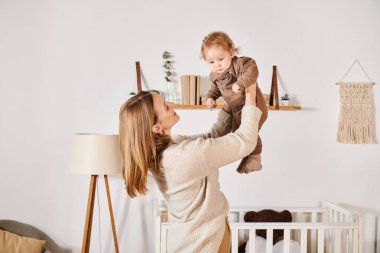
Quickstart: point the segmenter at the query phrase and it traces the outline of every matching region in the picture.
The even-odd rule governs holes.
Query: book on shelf
[[[200,97],[201,99],[200,92],[201,80],[201,76],[197,76],[196,79],[196,105],[200,105],[201,104]]]
[[[190,76],[188,75],[182,75],[181,78],[182,97],[182,103],[186,105],[190,104]]]
[[[201,81],[201,77],[196,75],[182,75],[181,77],[182,97],[182,104],[187,105],[200,105],[201,103],[200,99]]]
[[[196,82],[197,77],[194,75],[190,75],[190,90],[189,95],[190,99],[189,104],[192,105],[196,105],[196,101],[197,99],[196,100],[197,80]]]

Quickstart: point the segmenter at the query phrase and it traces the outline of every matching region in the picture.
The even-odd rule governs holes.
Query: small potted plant
[[[289,106],[289,103],[290,99],[288,95],[288,94],[285,93],[284,96],[281,97],[281,101],[283,106]]]

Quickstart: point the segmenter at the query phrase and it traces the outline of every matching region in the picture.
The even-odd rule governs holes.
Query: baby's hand
[[[207,98],[206,102],[207,106],[211,111],[212,109],[217,107],[217,105],[214,99],[210,98]]]
[[[240,86],[236,83],[235,82],[232,86],[232,91],[235,93],[241,92]]]

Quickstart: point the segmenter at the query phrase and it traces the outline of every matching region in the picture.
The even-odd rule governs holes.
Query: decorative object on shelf
[[[283,106],[280,107],[279,102],[278,88],[277,77],[277,66],[274,65],[273,68],[272,80],[271,87],[271,91],[269,97],[269,104],[268,109],[271,110],[299,110],[302,108],[299,106],[289,106],[290,98],[287,93],[281,97],[281,101]]]
[[[287,93],[285,93],[284,96],[281,97],[281,101],[283,106],[289,106],[289,103],[290,99]]]
[[[164,60],[163,69],[164,67],[165,75],[165,79],[167,82],[171,82],[172,78],[172,65],[171,67],[172,62],[169,60],[173,57],[171,53],[165,50],[162,56],[162,57]]]
[[[115,226],[109,188],[107,175],[114,174],[120,174],[122,165],[121,155],[119,149],[119,140],[118,135],[83,134],[76,134],[74,137],[72,152],[70,163],[70,171],[73,173],[91,175],[85,225],[82,247],[82,253],[89,253],[90,243],[95,197],[95,193],[98,175],[104,175],[109,211],[113,234],[115,250],[118,253],[119,252]]]
[[[162,55],[163,60],[163,64],[164,74],[165,72],[164,78],[166,82],[166,95],[165,100],[169,102],[177,102],[178,98],[177,93],[174,86],[174,78],[175,74],[173,70],[173,59],[172,61],[173,56],[170,52],[166,51],[164,51]]]
[[[273,68],[272,81],[271,85],[271,89],[269,103],[270,106],[274,106],[277,111],[279,108],[279,100],[278,93],[277,76],[277,66],[274,65]]]
[[[141,71],[140,62],[138,61],[135,62],[136,68],[137,85],[137,92],[133,91],[132,90],[129,94],[129,97],[135,96],[138,92],[142,91],[141,75]],[[158,90],[152,89],[148,91],[151,91],[161,95],[161,92]]]
[[[137,84],[137,92],[143,91],[142,90],[141,75],[141,69],[140,62],[138,61],[135,62],[136,66],[136,70]]]
[[[338,83],[339,87],[340,104],[339,123],[337,137],[337,141],[341,143],[352,144],[367,144],[374,143],[374,121],[373,114],[374,110],[373,91],[373,86],[375,83],[371,80],[366,72],[357,59],[356,58]],[[370,82],[345,82],[344,79],[354,65],[356,62]]]

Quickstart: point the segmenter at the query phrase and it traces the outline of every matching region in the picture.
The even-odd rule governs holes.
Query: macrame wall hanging
[[[354,60],[354,61],[338,83],[339,87],[340,104],[339,123],[337,137],[337,141],[341,143],[354,144],[367,144],[374,143],[374,117],[373,86],[374,84],[358,60]],[[345,82],[344,79],[356,62],[357,63],[368,79],[368,82]]]

